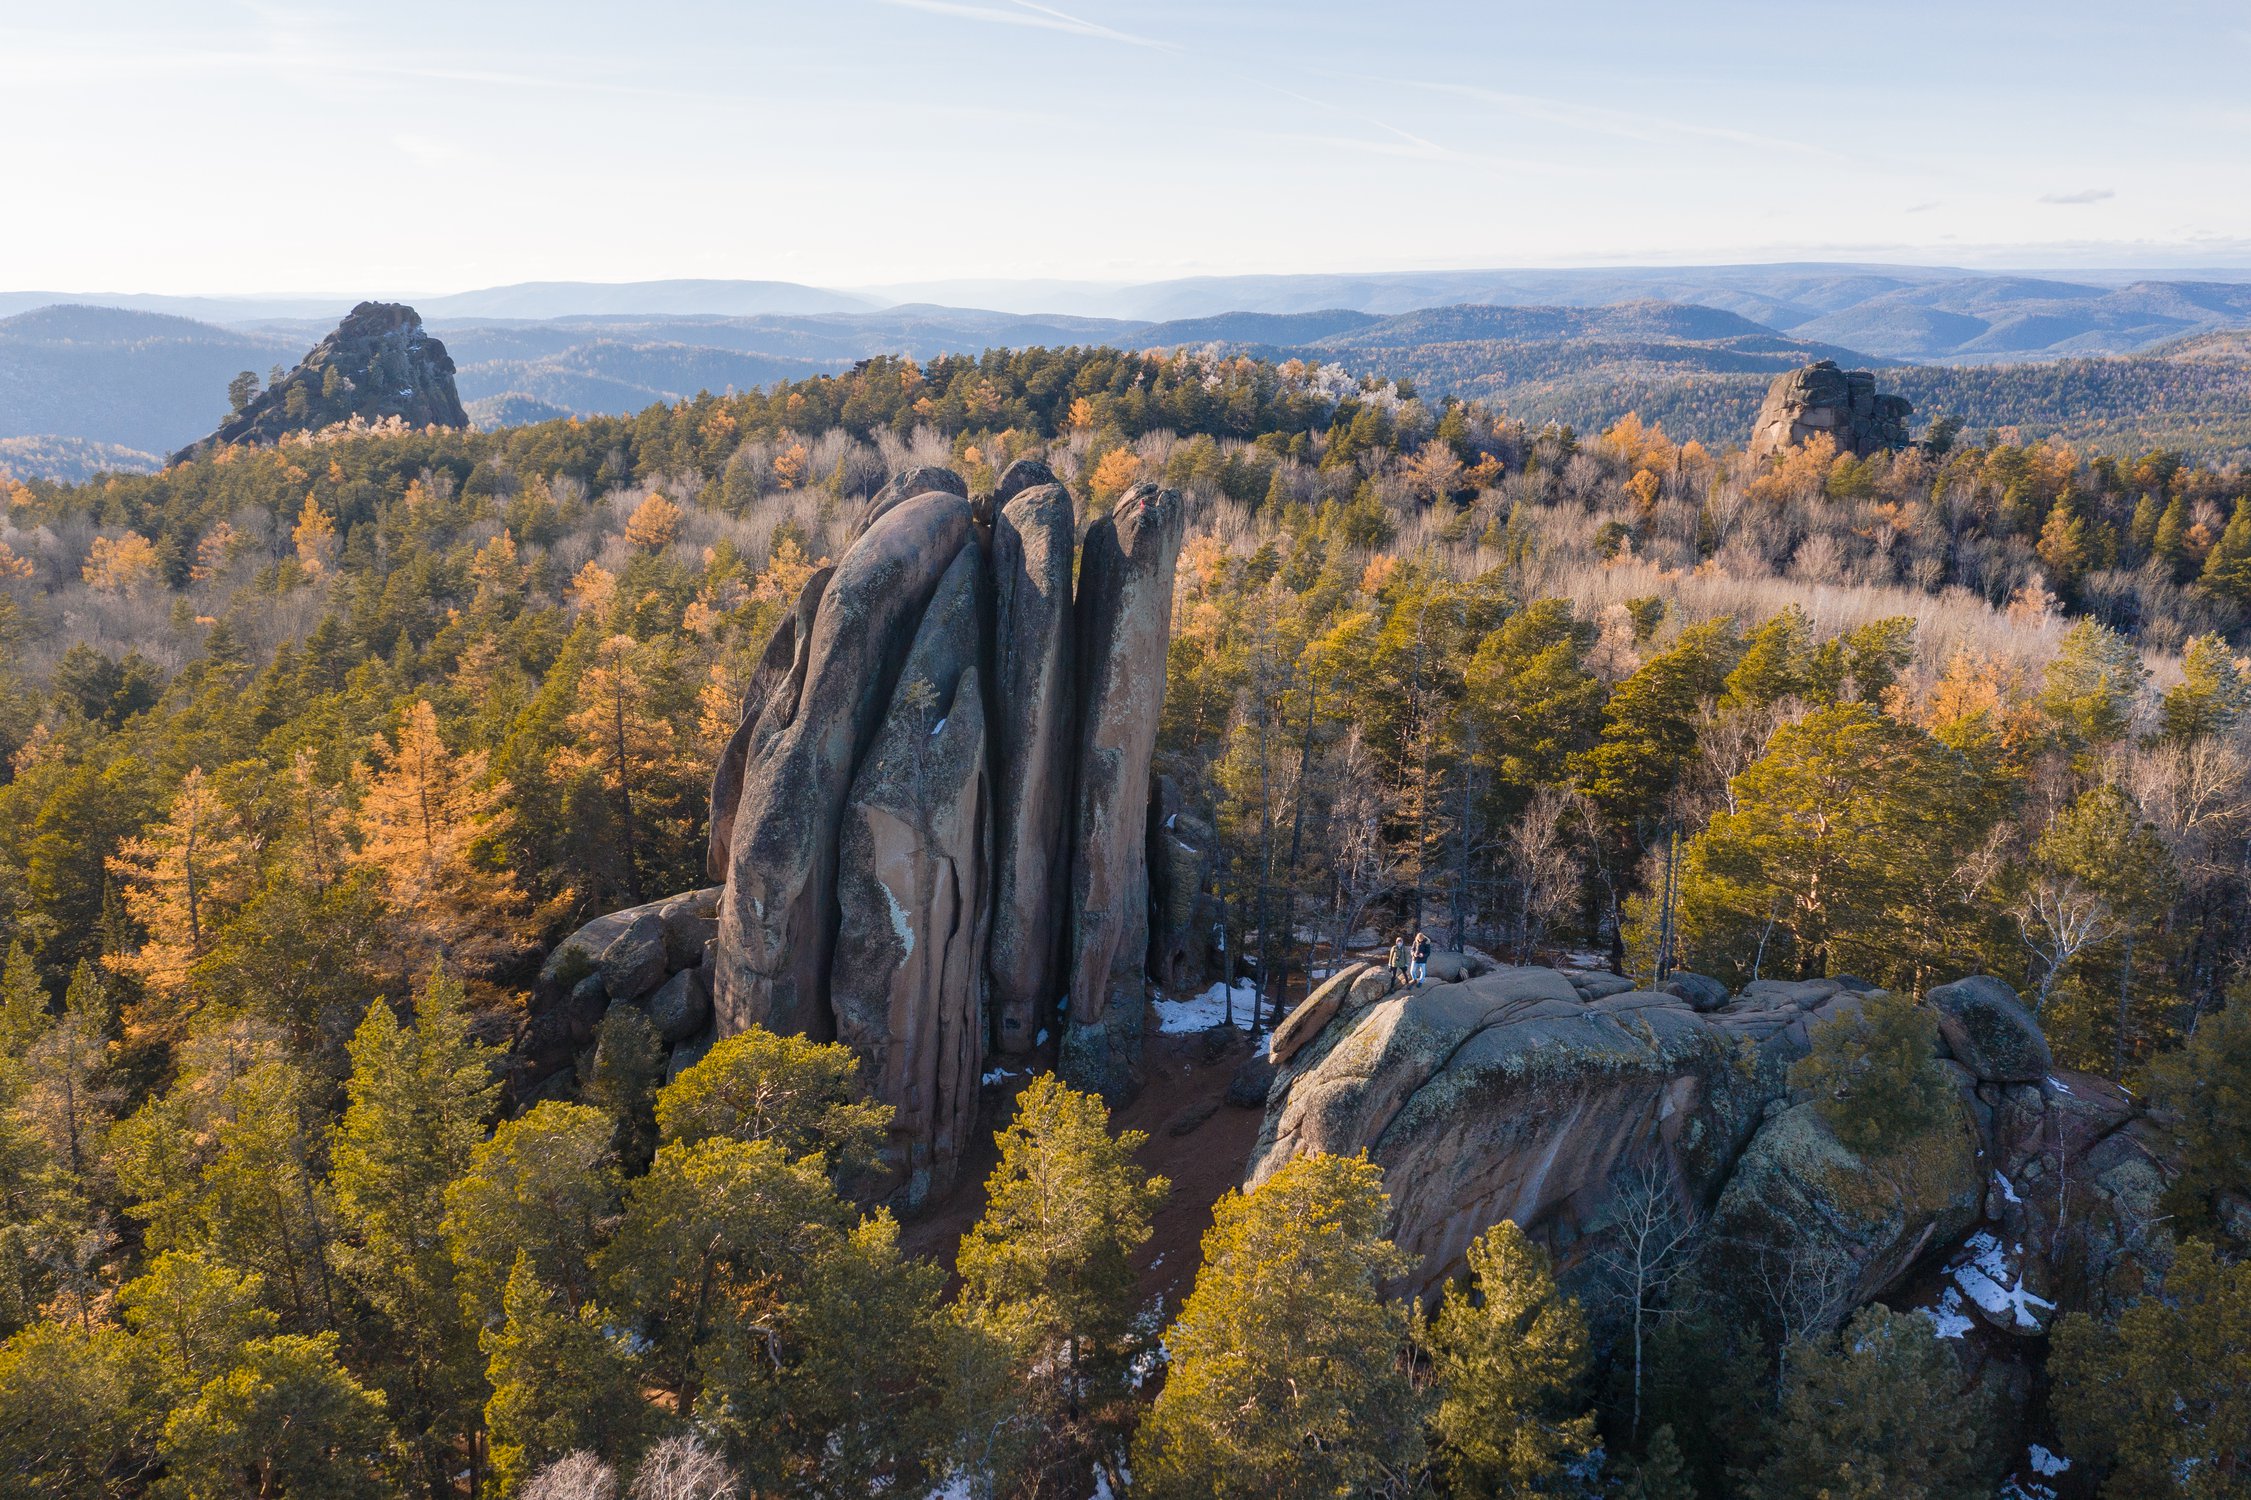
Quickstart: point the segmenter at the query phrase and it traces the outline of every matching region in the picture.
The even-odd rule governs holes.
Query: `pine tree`
[[[336,1335],[278,1335],[245,1344],[234,1366],[167,1419],[160,1448],[173,1485],[187,1500],[215,1500],[238,1495],[321,1496],[325,1500],[375,1500],[396,1493],[390,1482],[393,1443],[381,1394],[365,1389],[337,1363]]]
[[[418,1467],[434,1490],[444,1480],[455,1441],[474,1429],[484,1398],[473,1335],[462,1317],[459,1287],[443,1230],[445,1187],[465,1170],[498,1094],[487,1050],[472,1040],[461,982],[436,969],[417,1000],[413,1025],[402,1028],[386,1001],[374,1001],[352,1042],[346,1107],[332,1134],[330,1183],[344,1235],[331,1252],[340,1270],[381,1317],[374,1350],[395,1419],[416,1452]]]
[[[675,1392],[681,1411],[693,1410],[715,1362],[724,1361],[734,1344],[770,1354],[783,1346],[792,1300],[801,1292],[820,1257],[840,1239],[851,1216],[815,1160],[794,1161],[772,1140],[742,1141],[717,1137],[661,1146],[648,1173],[631,1184],[620,1226],[597,1262],[607,1305],[632,1319],[650,1342],[651,1375]],[[775,1411],[770,1377],[762,1409]],[[739,1419],[755,1424],[756,1412]]]
[[[32,957],[20,940],[9,944],[4,967],[0,969],[0,1058],[19,1059],[31,1044],[51,1026],[50,1000]]]
[[[1645,1455],[1633,1469],[1624,1493],[1624,1500],[1697,1500],[1697,1493],[1671,1425],[1666,1423],[1653,1430]]]
[[[576,1309],[540,1276],[529,1256],[518,1256],[505,1279],[498,1320],[479,1335],[491,1394],[485,1409],[495,1493],[513,1495],[530,1474],[573,1450],[590,1449],[613,1459],[630,1458],[652,1416],[639,1391],[631,1359],[600,1325],[593,1308]]]
[[[1171,1359],[1166,1384],[1135,1434],[1132,1469],[1136,1491],[1157,1500],[1243,1500],[1278,1495],[1345,1495],[1408,1485],[1423,1466],[1423,1405],[1405,1369],[1412,1317],[1407,1303],[1384,1301],[1379,1288],[1407,1270],[1407,1258],[1381,1235],[1385,1209],[1380,1170],[1367,1160],[1316,1154],[1295,1158],[1256,1189],[1219,1199],[1194,1287],[1164,1340]]]
[[[691,1145],[712,1138],[773,1142],[791,1159],[816,1157],[840,1180],[874,1165],[891,1119],[890,1106],[861,1097],[858,1057],[849,1047],[753,1028],[722,1038],[657,1095],[656,1120],[661,1142]]]
[[[1883,1155],[1925,1134],[1953,1109],[1954,1087],[1935,1060],[1938,1030],[1935,1014],[1908,996],[1881,994],[1868,997],[1856,1012],[1840,1015],[1813,1027],[1811,1051],[1788,1070],[1791,1089],[1807,1094],[1834,1134],[1850,1148],[1865,1155]]]
[[[2239,499],[2221,536],[2206,558],[2199,586],[2209,593],[2240,608],[2251,608],[2251,497]]]
[[[1803,1500],[1812,1495],[1837,1500],[1985,1500],[1991,1489],[1978,1455],[1984,1414],[1979,1402],[1962,1398],[1959,1366],[1936,1338],[1929,1320],[1914,1312],[1898,1313],[1877,1304],[1858,1313],[1837,1340],[1801,1341],[1790,1351],[1773,1456],[1760,1475],[1758,1493],[1766,1500]]]
[[[1548,1256],[1512,1221],[1502,1220],[1480,1235],[1468,1250],[1470,1285],[1449,1287],[1426,1337],[1442,1399],[1434,1418],[1441,1462],[1459,1495],[1509,1495],[1538,1492],[1558,1483],[1566,1467],[1595,1447],[1594,1422],[1579,1391],[1587,1374],[1588,1338],[1578,1303],[1557,1293]]]
[[[1118,1414],[1102,1409],[1122,1393],[1129,1362],[1138,1349],[1132,1336],[1137,1291],[1132,1255],[1152,1234],[1151,1216],[1169,1192],[1169,1183],[1142,1170],[1132,1159],[1147,1139],[1137,1131],[1112,1138],[1101,1098],[1071,1089],[1052,1075],[1042,1075],[1019,1093],[1013,1118],[997,1137],[1001,1157],[986,1182],[986,1211],[960,1242],[956,1264],[963,1281],[961,1307],[974,1324],[1008,1351],[1013,1378],[1029,1393],[1014,1420],[1047,1434],[1046,1452],[1081,1450],[1100,1442],[1100,1427]]]
[[[2163,737],[2180,744],[2231,730],[2251,717],[2251,676],[2222,637],[2209,634],[2192,637],[2182,649],[2182,681],[2165,693],[2161,707]]]
[[[41,1497],[105,1496],[116,1493],[108,1484],[112,1467],[136,1449],[147,1451],[146,1411],[134,1401],[135,1374],[131,1341],[121,1330],[105,1326],[88,1328],[75,1321],[42,1321],[0,1345],[0,1473],[8,1476],[12,1493]]]
[[[2112,1468],[2105,1496],[2179,1496],[2186,1500],[2217,1500],[2240,1493],[2244,1474],[2251,1473],[2251,1375],[2242,1352],[2251,1345],[2251,1264],[2222,1260],[2208,1243],[2192,1239],[2182,1245],[2158,1295],[2143,1296],[2107,1327],[2084,1313],[2066,1314],[2055,1328],[2050,1368],[2055,1378],[2054,1407],[2071,1452]]]
[[[572,1315],[594,1299],[591,1261],[599,1237],[615,1216],[621,1187],[611,1147],[613,1124],[601,1111],[581,1105],[545,1100],[521,1117],[499,1123],[491,1138],[474,1147],[465,1172],[444,1190],[445,1213],[442,1226],[456,1270],[465,1314],[475,1327],[489,1327],[501,1318],[504,1292],[517,1264],[523,1264],[539,1287],[560,1297]]]
[[[120,1289],[117,1301],[125,1322],[174,1400],[184,1399],[234,1366],[243,1345],[275,1333],[275,1315],[263,1305],[264,1279],[254,1273],[246,1275],[197,1251],[168,1250],[155,1257],[143,1274]]]
[[[674,712],[658,700],[657,683],[671,675],[631,635],[617,634],[601,642],[577,684],[576,707],[565,722],[570,739],[554,762],[559,775],[587,777],[599,788],[618,863],[614,871],[628,899],[637,899],[646,878],[667,865],[668,851],[655,831],[700,784],[702,768],[687,759]]]
[[[508,828],[507,783],[488,781],[486,755],[480,751],[452,753],[440,737],[435,711],[427,700],[417,700],[407,711],[392,741],[378,737],[356,821],[360,842],[352,861],[374,872],[401,927],[397,963],[403,972],[423,969],[439,957],[458,972],[479,973],[517,949],[517,925],[527,904],[512,875],[492,862],[492,847]]]
[[[2136,647],[2122,636],[2093,619],[2081,619],[2066,632],[2056,654],[2045,667],[2037,704],[2067,748],[2078,751],[2110,744],[2124,737],[2131,724],[2133,707],[2147,675]]]
[[[2152,556],[2177,581],[2184,577],[2193,559],[2189,543],[2190,522],[2184,498],[2177,493],[2167,503],[2157,523],[2152,540]]]
[[[2232,989],[2222,1010],[2201,1017],[2184,1046],[2162,1053],[2149,1064],[2142,1091],[2181,1142],[2178,1173],[2167,1194],[2166,1209],[2198,1227],[2212,1223],[2218,1194],[2241,1191],[2251,1179],[2251,985],[2240,983]]]

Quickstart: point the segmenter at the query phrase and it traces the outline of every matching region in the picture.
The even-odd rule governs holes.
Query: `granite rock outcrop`
[[[1151,760],[1162,698],[1182,506],[1174,492],[1138,485],[1091,525],[1080,549],[1073,498],[1041,464],[1018,462],[975,505],[951,470],[902,472],[862,506],[843,556],[814,574],[760,656],[744,695],[741,720],[714,769],[707,864],[720,887],[695,894],[710,934],[673,933],[664,903],[602,918],[557,948],[518,1043],[519,1097],[583,1049],[608,1003],[639,1004],[680,1059],[751,1025],[845,1044],[860,1057],[865,1087],[895,1112],[885,1160],[890,1201],[910,1211],[948,1189],[973,1133],[986,1058],[1046,1052],[1073,1082],[1119,1099],[1134,1092],[1147,997]]]
[[[1800,445],[1825,432],[1834,440],[1839,453],[1862,457],[1879,451],[1910,447],[1908,420],[1914,408],[1905,397],[1877,392],[1874,372],[1844,370],[1828,359],[1780,375],[1772,382],[1755,422],[1749,446],[1751,458],[1760,459]]]

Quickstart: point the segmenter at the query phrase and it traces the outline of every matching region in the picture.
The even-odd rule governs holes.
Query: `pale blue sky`
[[[0,288],[170,292],[433,293],[527,279],[772,278],[848,286],[979,276],[1136,280],[1209,273],[1827,258],[2054,267],[2251,265],[2251,7],[2241,0],[2116,3],[1625,4],[1435,0],[1226,4],[1213,0],[869,0],[318,4],[0,0]]]

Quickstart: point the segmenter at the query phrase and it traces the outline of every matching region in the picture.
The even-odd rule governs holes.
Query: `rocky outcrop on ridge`
[[[2014,1278],[1989,1299],[2019,1331],[2037,1331],[2056,1309],[2111,1306],[2138,1287],[2165,1178],[2159,1138],[2114,1086],[2049,1068],[2021,1077],[2047,1050],[2036,1025],[2008,987],[1986,977],[1940,987],[1927,998],[1946,1020],[1939,1062],[1957,1083],[1957,1099],[1915,1139],[1873,1162],[1841,1142],[1812,1102],[1792,1095],[1786,1075],[1822,1022],[1854,1014],[1871,991],[1848,980],[1761,981],[1713,1005],[1701,980],[1681,994],[1636,990],[1616,977],[1510,967],[1461,981],[1393,991],[1382,969],[1340,970],[1276,1030],[1266,1118],[1247,1178],[1255,1186],[1297,1154],[1366,1152],[1385,1169],[1394,1240],[1418,1259],[1406,1287],[1427,1298],[1458,1270],[1470,1240],[1503,1217],[1544,1239],[1599,1304],[1593,1276],[1626,1198],[1652,1186],[1702,1226],[1695,1276],[1748,1324],[1792,1333],[1835,1324],[1864,1302],[1899,1290],[1913,1272],[1974,1241],[1991,1277]]]
[[[455,367],[442,342],[426,333],[417,311],[402,304],[362,302],[293,369],[204,439],[173,455],[167,462],[184,462],[221,446],[274,444],[287,434],[316,431],[357,418],[372,423],[396,419],[411,427],[465,427],[470,424],[455,385]]]
[[[1775,377],[1754,424],[1748,451],[1754,460],[1803,444],[1823,432],[1834,438],[1839,453],[1863,457],[1881,450],[1907,448],[1911,442],[1907,424],[1914,407],[1905,397],[1878,393],[1872,371],[1843,371],[1831,360],[1822,360]]]
[[[854,540],[833,566],[813,575],[754,667],[739,725],[714,768],[708,865],[721,886],[691,898],[710,913],[711,938],[693,956],[650,941],[652,907],[604,917],[557,948],[516,1046],[519,1098],[568,1065],[611,1003],[641,1004],[675,1045],[676,1068],[720,1037],[754,1025],[846,1044],[860,1056],[869,1093],[896,1111],[886,1154],[891,1200],[910,1210],[947,1189],[973,1132],[986,1057],[1050,1047],[1073,1082],[1120,1098],[1134,1091],[1146,1007],[1151,759],[1163,686],[1181,502],[1173,492],[1138,485],[1092,525],[1074,574],[1075,504],[1042,464],[1018,462],[975,506],[950,470],[903,472],[861,507]]]

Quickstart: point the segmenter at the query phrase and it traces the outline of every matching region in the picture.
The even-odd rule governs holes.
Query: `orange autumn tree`
[[[396,963],[405,972],[423,971],[440,958],[455,972],[482,973],[517,949],[527,901],[510,872],[490,861],[488,850],[507,828],[507,783],[487,780],[487,757],[482,751],[451,752],[441,738],[434,709],[427,700],[417,700],[408,710],[393,740],[377,737],[369,764],[362,769],[366,784],[354,821],[359,844],[350,861],[373,872],[398,925]]]
[[[137,980],[144,993],[125,1016],[128,1041],[170,1045],[192,1008],[191,977],[195,965],[209,950],[224,921],[246,898],[256,875],[255,844],[204,771],[197,767],[186,774],[162,821],[124,843],[105,865],[119,887],[126,914],[141,931],[142,941],[131,951],[104,954],[104,965]]]

